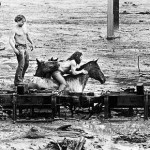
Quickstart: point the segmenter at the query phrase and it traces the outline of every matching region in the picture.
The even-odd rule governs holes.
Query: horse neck
[[[82,91],[83,91],[86,85],[89,78],[89,74],[88,74],[84,74],[83,76],[83,74],[79,76],[79,79],[82,86]],[[81,70],[83,69],[87,71],[89,72],[87,73],[89,73],[90,69],[88,63],[83,65],[77,70]]]
[[[87,83],[89,77],[88,73],[87,75],[82,75],[84,76],[82,81],[81,81],[83,86],[82,91],[82,93]]]
[[[87,63],[85,64],[79,67],[81,68],[77,69],[78,70],[82,70],[83,69],[89,72],[91,68],[89,67],[89,63]]]

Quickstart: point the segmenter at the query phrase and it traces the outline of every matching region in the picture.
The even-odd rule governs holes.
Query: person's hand
[[[16,55],[19,55],[19,52],[15,47],[14,52]]]
[[[33,44],[29,46],[32,52],[34,49],[34,45]]]
[[[88,74],[88,71],[83,69],[82,72],[84,74]]]

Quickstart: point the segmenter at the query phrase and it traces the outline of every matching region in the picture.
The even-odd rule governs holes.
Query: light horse
[[[98,81],[102,84],[104,84],[106,80],[106,79],[99,66],[97,62],[97,60],[93,61],[90,61],[87,63],[81,66],[78,70],[83,70],[81,69],[87,70],[88,74],[70,75],[70,74],[65,76],[65,79],[67,83],[67,88],[65,89],[71,92],[83,92],[84,89],[86,85],[89,78],[92,78]],[[55,80],[50,77],[51,70],[52,70],[51,66],[55,66],[54,67],[53,69],[57,69],[57,61],[47,61],[45,62],[37,60],[36,59],[37,63],[37,69],[35,75],[35,77],[33,77],[32,81],[29,85],[29,88],[34,88],[41,89],[39,88],[52,89],[57,90],[59,86],[59,83],[55,81]]]

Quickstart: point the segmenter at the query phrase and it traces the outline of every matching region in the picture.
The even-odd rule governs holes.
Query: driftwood
[[[63,150],[82,150],[83,147],[85,143],[85,139],[86,138],[82,137],[77,141],[78,140],[71,140],[64,138],[64,140],[60,143],[59,144],[62,149]]]
[[[70,125],[64,125],[59,127],[58,126],[57,130],[65,130],[70,127],[72,126]]]
[[[82,133],[71,131],[57,131],[58,136],[61,137],[65,137],[76,138],[81,136],[82,134]]]
[[[85,139],[84,137],[81,137],[78,142],[75,148],[75,150],[81,150],[82,149],[84,145],[86,140]]]
[[[84,138],[80,138],[79,141],[75,140],[72,140],[65,138],[60,142],[58,143],[59,142],[52,140],[54,141],[49,142],[47,146],[46,146],[44,150],[50,150],[48,149],[59,150],[81,150],[82,149],[85,142],[85,139]]]

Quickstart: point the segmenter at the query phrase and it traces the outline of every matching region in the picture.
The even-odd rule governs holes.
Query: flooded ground
[[[149,85],[149,67],[150,63],[149,58],[149,39],[150,33],[148,23],[149,25],[149,1],[120,1],[120,26],[119,30],[115,32],[116,39],[111,41],[106,40],[107,18],[107,2],[94,0],[93,2],[87,0],[79,1],[70,1],[66,0],[60,1],[47,1],[41,0],[37,2],[23,1],[7,1],[2,1],[0,10],[1,12],[1,21],[0,25],[1,35],[1,48],[6,47],[0,51],[1,62],[0,68],[1,70],[0,79],[13,79],[17,63],[15,55],[9,45],[8,40],[11,30],[14,25],[14,17],[18,14],[24,14],[27,19],[30,33],[36,47],[34,51],[30,53],[30,65],[26,76],[34,76],[36,64],[35,59],[37,58],[42,60],[46,60],[52,57],[57,57],[65,60],[68,57],[75,51],[80,50],[84,55],[84,62],[99,58],[98,62],[107,79],[106,83],[102,85],[91,79],[85,90],[92,90],[96,91],[103,90],[118,90],[122,87],[135,86],[139,79],[138,56],[139,56],[139,65],[142,76],[140,79],[147,85]]]
[[[84,62],[99,58],[98,62],[106,77],[106,83],[103,85],[92,79],[90,79],[86,87],[85,91],[96,92],[98,93],[102,91],[119,91],[121,88],[134,87],[138,81],[142,81],[145,85],[145,89],[149,89],[150,77],[149,78],[150,54],[150,25],[149,27],[150,19],[150,2],[147,0],[127,0],[129,1],[121,0],[120,3],[120,25],[119,30],[115,32],[116,39],[109,41],[106,39],[107,31],[107,1],[99,0],[43,0],[33,1],[25,0],[27,1],[17,0],[16,1],[10,0],[1,0],[0,13],[0,74],[1,88],[6,83],[13,84],[14,76],[17,64],[16,58],[8,42],[11,30],[15,24],[14,19],[16,15],[21,14],[26,16],[29,29],[32,38],[35,44],[35,50],[30,53],[30,65],[25,78],[31,78],[35,72],[36,67],[36,63],[35,59],[37,58],[41,60],[47,60],[53,56],[61,59],[65,59],[70,56],[73,52],[78,50],[83,52],[83,58]],[[23,138],[19,138],[12,140],[10,135],[17,136],[22,136],[23,131],[28,131],[33,124],[18,124],[12,125],[10,121],[1,123],[1,139],[3,143],[1,146],[3,150],[8,149],[42,149],[49,142],[49,138],[30,141]],[[111,124],[111,127],[117,126],[126,130],[128,129],[130,124],[134,128],[138,128],[139,123],[143,128],[142,133],[146,133],[143,130],[147,130],[149,122],[146,123],[141,121],[135,122],[131,120],[130,121],[117,125]],[[93,138],[88,141],[95,143],[95,149],[111,149],[106,143],[99,146],[103,134],[92,130]],[[133,143],[132,144],[127,142],[124,148],[124,144],[119,144],[117,149],[137,149],[148,149],[148,142],[146,148]],[[101,124],[105,125],[101,120],[96,117],[94,126]],[[37,128],[45,133],[41,128],[42,124],[36,124]],[[45,126],[51,126],[59,123],[55,122],[51,124],[45,124]],[[94,149],[91,145],[86,147],[87,150],[89,149],[94,150]],[[80,120],[79,124],[85,124],[85,121]],[[112,143],[109,136],[107,143]],[[139,68],[138,65],[138,57],[139,59]],[[107,126],[110,124],[108,121]]]

